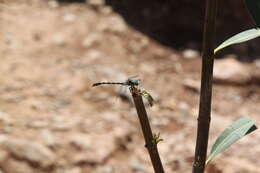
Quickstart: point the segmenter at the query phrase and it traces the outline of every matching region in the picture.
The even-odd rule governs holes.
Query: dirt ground
[[[0,53],[1,57],[0,70],[0,173],[7,173],[149,173],[153,171],[147,152],[145,148],[135,109],[126,89],[111,86],[91,87],[94,82],[105,81],[122,81],[129,77],[137,75],[141,80],[141,84],[157,101],[151,109],[147,104],[147,110],[150,118],[153,131],[160,134],[164,141],[159,143],[159,150],[166,172],[176,172],[180,173],[191,172],[192,163],[194,152],[198,110],[200,70],[200,60],[199,53],[195,51],[180,51],[163,46],[141,33],[127,25],[121,16],[114,12],[109,6],[84,4],[60,4],[54,1],[25,1],[11,0],[0,3]],[[259,108],[260,93],[259,82],[252,81],[244,84],[225,81],[220,83],[215,82],[213,94],[212,119],[209,146],[211,146],[218,134],[233,121],[243,116],[249,116],[259,124],[260,106]],[[216,158],[207,168],[208,173],[259,173],[260,135],[257,131],[247,136]],[[250,71],[260,65],[258,61],[244,64]]]

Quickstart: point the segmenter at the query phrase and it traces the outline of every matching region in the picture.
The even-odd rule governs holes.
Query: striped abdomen
[[[125,83],[119,82],[97,82],[99,83],[95,83],[91,86],[93,87],[101,85],[108,85],[106,84],[111,85],[125,85]]]

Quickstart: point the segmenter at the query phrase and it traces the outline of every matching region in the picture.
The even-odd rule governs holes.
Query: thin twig
[[[201,85],[200,102],[198,120],[197,139],[196,143],[195,156],[193,164],[193,173],[203,173],[205,168],[205,163],[206,159],[209,131],[211,116],[211,109],[212,87],[213,66],[214,64],[214,50],[215,28],[217,8],[217,0],[207,0],[206,11],[203,40],[202,61],[202,70]]]
[[[162,165],[157,147],[157,142],[154,142],[156,137],[157,136],[153,136],[153,135],[150,125],[146,110],[141,96],[135,92],[132,91],[136,89],[135,87],[130,87],[130,88],[137,112],[141,126],[144,138],[146,143],[145,146],[147,149],[149,153],[152,163],[155,173],[164,173],[164,170]]]

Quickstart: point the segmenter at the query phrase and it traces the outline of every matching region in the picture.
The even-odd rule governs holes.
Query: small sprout
[[[160,137],[160,133],[157,134],[159,135],[155,134],[153,136],[152,143],[157,145],[159,142],[163,141],[162,137],[161,139]]]
[[[200,156],[198,156],[197,159],[196,158],[193,165],[196,167],[199,167],[200,163]]]

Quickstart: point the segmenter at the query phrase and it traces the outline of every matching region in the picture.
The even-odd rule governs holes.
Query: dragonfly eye
[[[140,80],[133,80],[131,81],[133,85],[139,85],[140,84]]]

